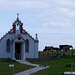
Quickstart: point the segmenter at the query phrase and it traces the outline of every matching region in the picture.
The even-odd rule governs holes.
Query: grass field
[[[70,64],[74,65],[73,66],[72,70],[75,71],[75,56],[71,57],[72,56],[64,56],[62,57],[54,60],[48,61],[32,61],[32,63],[40,64],[45,65],[51,66],[50,67],[50,68],[40,71],[34,74],[31,75],[43,75],[41,74],[46,75],[64,75],[62,74],[66,71],[71,71],[71,65]]]
[[[30,66],[18,63],[19,62],[0,62],[0,75],[12,75],[13,74],[12,71],[13,73],[13,68],[8,66],[10,65],[8,64],[14,64],[15,65],[14,68],[14,73],[16,73],[27,70],[28,69],[30,69]],[[32,66],[31,68],[33,68]]]

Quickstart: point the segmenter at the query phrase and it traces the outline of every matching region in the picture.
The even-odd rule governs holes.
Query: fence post
[[[71,75],[72,75],[72,63],[71,65]]]
[[[65,47],[63,47],[63,57],[65,54]]]

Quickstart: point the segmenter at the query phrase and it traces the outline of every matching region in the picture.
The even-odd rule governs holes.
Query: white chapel
[[[7,31],[9,32],[5,34],[0,40],[0,59],[4,59],[9,58],[12,60],[25,60],[27,58],[38,58],[38,43],[39,41],[36,33],[35,39],[27,32],[25,32],[27,31],[23,29],[23,23],[21,23],[21,20],[20,22],[18,15],[17,18],[15,22],[13,23],[12,27],[13,28],[9,30],[11,31]]]

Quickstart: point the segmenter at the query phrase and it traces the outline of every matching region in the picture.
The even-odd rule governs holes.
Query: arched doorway
[[[15,43],[15,57],[17,60],[21,59],[21,43]]]
[[[15,42],[15,55],[14,55],[16,60],[25,60],[25,43],[23,42]]]

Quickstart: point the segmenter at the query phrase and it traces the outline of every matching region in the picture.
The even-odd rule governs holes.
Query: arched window
[[[29,52],[29,41],[30,40],[26,39],[25,44],[25,52]]]
[[[10,52],[10,39],[7,39],[6,46],[6,52]]]
[[[16,30],[19,30],[19,25],[16,25]]]

